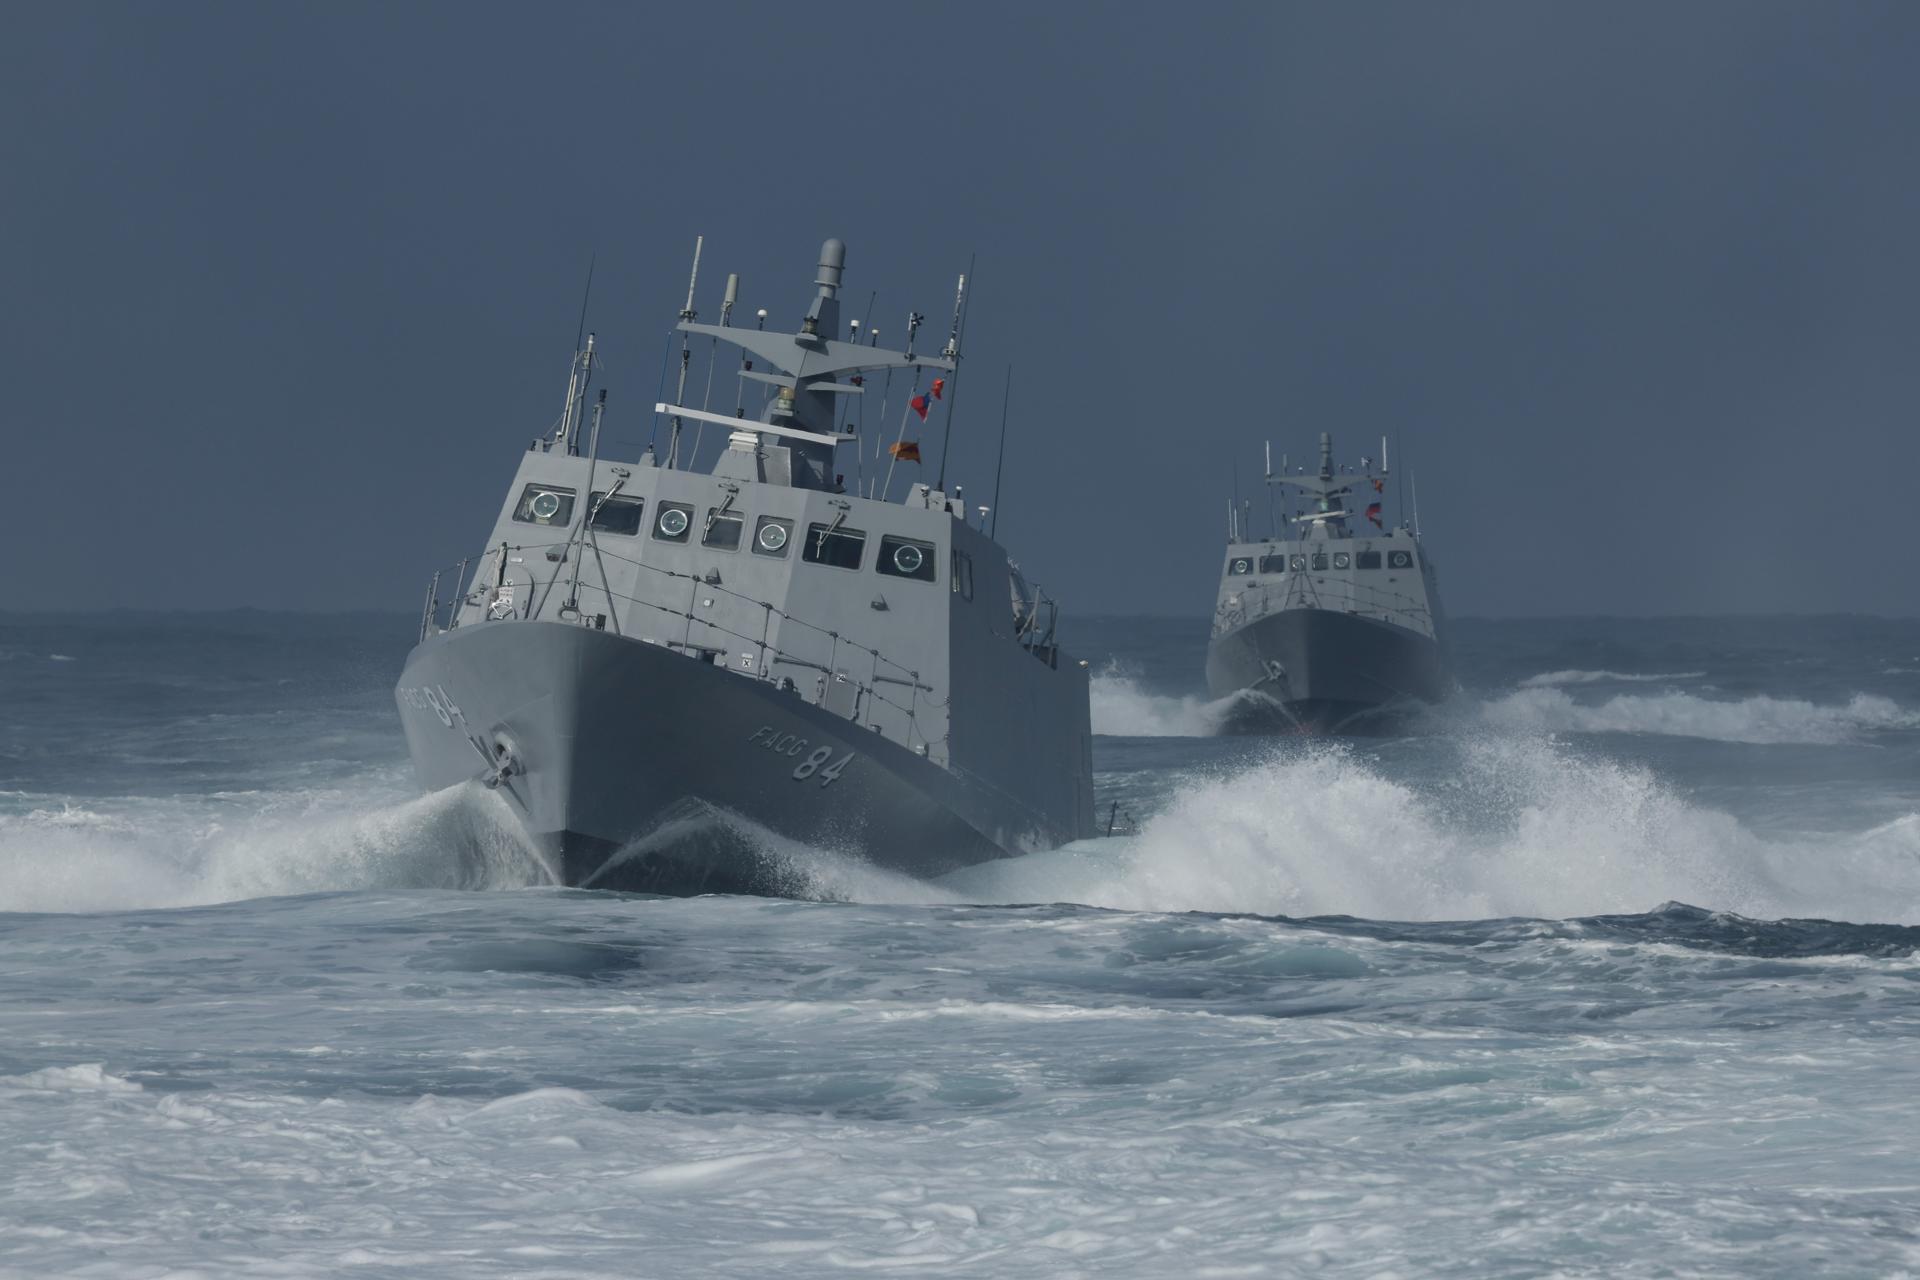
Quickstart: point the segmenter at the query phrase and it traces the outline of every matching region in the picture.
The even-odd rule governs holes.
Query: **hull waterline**
[[[463,628],[427,639],[411,653],[396,693],[412,755],[423,783],[434,789],[490,777],[549,866],[569,886],[661,893],[741,892],[804,895],[810,891],[804,857],[794,858],[792,844],[853,856],[882,869],[923,878],[1068,838],[995,793],[770,682],[745,677],[656,645],[566,623],[516,621]]]
[[[1385,622],[1322,609],[1296,608],[1270,613],[1211,640],[1207,660],[1208,690],[1217,699],[1248,689],[1257,695],[1240,699],[1222,723],[1223,732],[1394,733],[1430,705],[1444,699],[1452,687],[1441,648],[1431,636]]]

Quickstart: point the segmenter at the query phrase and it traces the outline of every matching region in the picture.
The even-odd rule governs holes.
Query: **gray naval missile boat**
[[[906,385],[920,414],[956,375],[964,276],[948,346],[938,355],[908,349],[881,349],[876,330],[838,340],[844,244],[829,239],[820,253],[816,294],[793,333],[730,325],[739,277],[730,277],[720,325],[696,323],[692,284],[679,322],[682,395],[691,337],[740,348],[741,407],[726,415],[675,403],[654,406],[664,449],[625,463],[599,456],[600,403],[586,413],[594,338],[577,354],[560,423],[523,455],[482,552],[436,578],[395,695],[418,776],[434,790],[477,779],[503,796],[561,884],[660,893],[807,893],[775,850],[791,839],[921,878],[1094,834],[1088,672],[1057,644],[1057,607],[967,515],[962,495],[917,482],[892,500],[849,423],[849,406],[885,380],[906,425]],[[766,397],[757,419],[745,415],[748,389]],[[700,428],[718,457],[699,466]],[[835,455],[855,472],[875,479],[847,484]],[[913,459],[911,442],[887,452]]]
[[[1272,471],[1269,448],[1266,483],[1305,506],[1290,515],[1269,505],[1270,533],[1264,541],[1250,537],[1248,507],[1229,505],[1227,550],[1206,662],[1208,688],[1215,699],[1242,693],[1222,724],[1229,732],[1286,729],[1320,733],[1366,733],[1392,730],[1423,705],[1440,701],[1454,688],[1434,565],[1419,536],[1417,518],[1388,529],[1382,518],[1388,469],[1385,439],[1378,469],[1365,457],[1358,467],[1335,467],[1330,435],[1321,433],[1318,473]],[[1371,534],[1350,527],[1356,516],[1377,530]],[[1348,504],[1356,493],[1365,504],[1358,512]]]

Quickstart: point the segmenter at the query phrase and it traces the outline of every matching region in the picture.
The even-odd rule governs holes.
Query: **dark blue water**
[[[1133,820],[1130,833],[919,883],[874,873],[824,850],[785,850],[827,901],[634,899],[551,889],[487,794],[416,794],[389,699],[411,618],[236,616],[0,619],[0,1275],[821,1275],[876,1268],[969,1275],[1892,1275],[1920,1266],[1920,623],[1862,619],[1462,622],[1457,631],[1464,695],[1403,739],[1336,744],[1210,736],[1221,712],[1199,689],[1204,621],[1087,620],[1072,638],[1093,663],[1101,802]]]

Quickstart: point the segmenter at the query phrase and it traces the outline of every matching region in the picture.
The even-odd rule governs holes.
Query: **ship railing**
[[[801,693],[790,677],[777,676],[774,668],[782,666],[817,672],[822,680],[814,704],[832,706],[855,722],[884,733],[874,714],[875,704],[891,708],[904,722],[907,748],[929,756],[949,735],[930,736],[920,722],[923,694],[931,709],[940,705],[919,671],[831,628],[822,627],[759,597],[733,590],[704,575],[652,565],[597,545],[597,538],[518,545],[502,543],[433,573],[423,610],[421,638],[458,629],[465,611],[478,611],[466,624],[510,618],[533,620],[545,615],[571,547],[652,573],[665,587],[677,579],[688,584],[685,607],[613,589],[603,563],[597,565],[599,583],[578,579],[578,589],[607,599],[614,631],[620,632],[615,600],[683,623],[680,637],[664,636],[651,643]],[[761,609],[762,625],[756,637],[698,612],[702,591]],[[776,617],[783,627],[799,627],[826,640],[827,661],[785,647],[773,638]],[[515,554],[536,553],[555,563],[555,571],[542,585],[529,568],[520,582],[500,570]],[[586,615],[572,590],[556,609],[560,619],[603,628],[608,615]],[[754,648],[752,673],[725,662],[733,647],[714,643],[719,636]],[[480,580],[487,571],[514,588],[505,611],[499,610],[497,587]],[[851,662],[866,662],[865,674],[840,664],[843,649]],[[852,684],[853,698],[835,695],[834,684]],[[440,593],[450,583],[452,590],[443,600]]]

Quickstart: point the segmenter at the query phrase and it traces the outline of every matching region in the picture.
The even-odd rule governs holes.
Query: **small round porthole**
[[[1406,569],[1411,567],[1412,563],[1411,553],[1404,551],[1391,551],[1388,558],[1389,567],[1396,569]]]
[[[760,547],[769,552],[778,552],[787,544],[788,534],[786,526],[776,523],[767,523],[761,527],[757,536]]]
[[[552,492],[540,492],[531,500],[530,511],[537,519],[546,520],[552,519],[560,510],[561,504],[560,496]]]
[[[1252,565],[1250,560],[1245,558],[1237,558],[1231,562],[1230,572],[1237,574],[1246,574],[1252,572]]]
[[[924,555],[918,547],[911,545],[901,545],[895,550],[892,558],[895,566],[902,574],[913,575],[920,569],[924,561]]]
[[[1304,572],[1307,566],[1305,555],[1292,555],[1289,559],[1289,566],[1291,571],[1296,572]]]
[[[657,526],[660,533],[669,538],[677,538],[685,533],[689,525],[689,517],[685,511],[675,506],[663,509],[658,519]]]
[[[1333,567],[1337,570],[1345,570],[1351,567],[1351,558],[1349,553],[1336,553],[1333,557]]]

